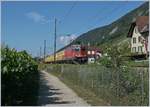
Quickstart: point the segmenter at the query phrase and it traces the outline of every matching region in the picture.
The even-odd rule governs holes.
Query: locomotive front
[[[86,48],[84,46],[78,45],[72,45],[66,49],[65,52],[65,59],[68,60],[77,61],[75,62],[83,63],[87,62],[87,55]]]

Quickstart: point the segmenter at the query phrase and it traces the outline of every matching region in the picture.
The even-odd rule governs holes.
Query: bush
[[[7,47],[3,47],[1,50],[2,54],[1,59],[1,68],[2,66],[1,74],[2,80],[1,84],[2,88],[2,105],[10,106],[17,105],[36,105],[37,96],[38,92],[38,69],[37,71],[38,66],[35,61],[34,61],[30,55],[28,55],[26,51],[17,52],[15,49],[10,49]]]
[[[106,56],[102,56],[104,57],[100,58],[99,63],[100,61],[100,64],[104,66],[109,67],[111,66],[111,62],[109,58]]]

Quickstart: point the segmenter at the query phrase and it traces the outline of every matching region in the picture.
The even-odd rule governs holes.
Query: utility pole
[[[42,50],[40,46],[40,58],[42,58],[42,51],[41,53]]]
[[[54,39],[54,64],[56,61],[56,35],[57,37],[56,33],[56,29],[57,19],[55,17],[55,26]]]
[[[46,40],[44,40],[44,58],[45,60],[46,52]]]

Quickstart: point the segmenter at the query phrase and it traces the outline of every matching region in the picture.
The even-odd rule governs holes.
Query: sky
[[[1,43],[5,43],[6,44],[10,47],[12,48],[16,48],[18,51],[25,50],[34,56],[39,56],[40,54],[40,46],[42,49],[42,54],[43,52],[44,44],[44,40],[46,40],[46,54],[52,54],[54,50],[54,33],[55,17],[57,20],[56,26],[57,30],[57,50],[66,45],[77,37],[86,32],[92,29],[106,25],[110,24],[111,23],[132,10],[144,3],[144,1],[5,1],[1,2],[1,38]]]

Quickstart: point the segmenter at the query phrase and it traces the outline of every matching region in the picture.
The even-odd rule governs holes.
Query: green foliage
[[[130,68],[126,66],[121,66],[116,68],[117,71],[113,73],[114,69],[111,65],[111,67],[107,68],[103,66],[97,65],[52,65],[48,66],[47,64],[47,71],[57,76],[68,85],[72,87],[79,95],[83,96],[83,98],[87,99],[90,104],[99,106],[101,105],[106,106],[107,104],[115,106],[118,105],[126,106],[127,105],[132,105],[136,106],[141,105],[148,105],[148,92],[149,94],[148,85],[148,68],[142,72],[144,72],[143,79],[142,81],[141,69]],[[89,94],[87,93],[94,93],[94,98]],[[96,99],[102,99],[101,101],[95,100]],[[82,92],[77,90],[81,90],[79,89],[83,90]],[[142,89],[144,89],[144,90],[142,95]],[[142,98],[143,96],[143,100],[142,102]]]
[[[133,60],[131,60],[127,62],[127,65],[133,67],[149,67],[149,60],[145,60],[137,62]]]
[[[1,81],[2,89],[2,105],[7,105],[11,106],[16,105],[36,105],[37,96],[38,92],[38,69],[37,71],[38,66],[37,64],[32,58],[26,51],[17,52],[15,49],[11,49],[6,46],[1,49],[1,71],[2,83]]]
[[[99,62],[103,65],[107,67],[107,66],[111,66],[112,68],[117,70],[117,68],[123,66],[124,65],[123,56],[124,50],[118,46],[117,45],[113,45],[111,46],[105,47],[105,53],[107,53],[107,57],[105,54],[102,58],[100,58]]]
[[[110,57],[104,56],[103,57],[99,59],[100,64],[104,66],[109,67],[111,66],[111,60],[108,58]]]

